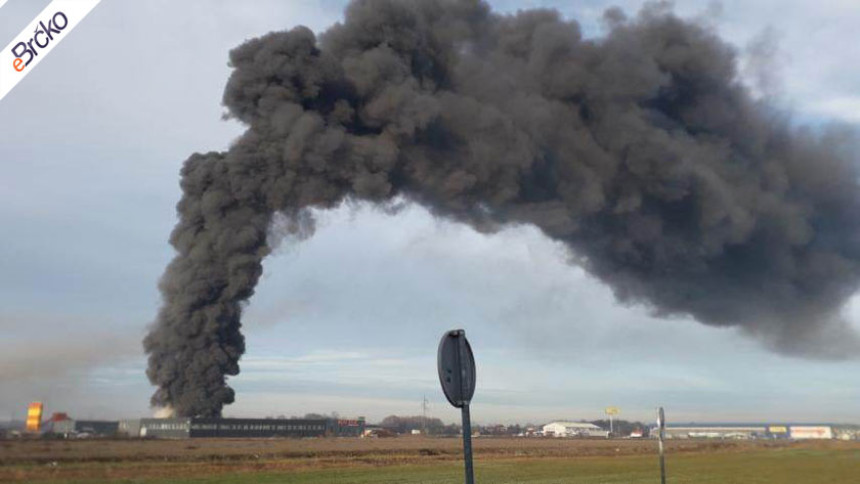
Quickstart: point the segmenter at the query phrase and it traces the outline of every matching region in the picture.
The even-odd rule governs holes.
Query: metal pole
[[[661,484],[666,484],[665,454],[664,456],[664,429],[661,427],[659,430],[659,444],[658,442],[659,448],[660,469],[661,473]]]
[[[426,393],[423,397],[422,404],[422,435],[426,437],[427,433],[426,425],[427,417],[427,402]]]
[[[471,442],[471,426],[469,405],[465,404],[462,408],[462,426],[464,450],[465,470],[466,484],[474,484],[472,447]]]

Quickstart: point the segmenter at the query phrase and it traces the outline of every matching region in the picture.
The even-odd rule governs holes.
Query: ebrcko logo
[[[54,39],[54,34],[60,34],[68,25],[68,18],[64,12],[58,11],[52,16],[47,25],[45,25],[44,21],[40,21],[33,37],[27,42],[18,42],[12,49],[12,54],[16,57],[13,62],[14,69],[19,72],[24,70],[39,54],[39,49],[46,49]],[[28,57],[24,61],[24,56]],[[40,42],[40,35],[42,38]]]
[[[54,0],[0,53],[0,100],[31,71],[101,0]]]

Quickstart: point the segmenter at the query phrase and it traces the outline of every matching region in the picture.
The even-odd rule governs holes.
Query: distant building
[[[85,434],[92,436],[116,436],[118,431],[118,421],[75,420],[66,418],[68,419],[55,421],[51,422],[51,432],[68,436]]]
[[[767,436],[771,438],[778,439],[785,439],[789,438],[789,433],[788,426],[784,425],[769,425],[767,428]]]
[[[856,425],[841,425],[837,426],[834,426],[833,429],[834,438],[841,440],[858,440],[858,437],[860,437],[860,428]]]
[[[831,425],[807,425],[773,424],[719,423],[680,423],[678,424],[667,424],[665,430],[665,437],[671,439],[705,438],[720,439],[756,439],[760,438],[775,439],[831,439],[835,437]],[[651,428],[651,436],[657,436],[656,428]]]
[[[572,437],[609,438],[609,431],[603,429],[594,424],[582,422],[556,421],[543,426],[542,430],[544,435],[558,437]]]
[[[331,421],[332,425],[331,426],[334,436],[343,437],[361,437],[364,433],[366,422],[365,417],[359,417],[356,419],[339,419]]]
[[[790,426],[790,437],[793,439],[803,440],[814,439],[833,439],[834,437],[831,426]]]
[[[181,418],[151,419],[140,419],[139,425],[132,421],[124,421],[123,426],[128,430],[129,436],[151,438],[260,438],[283,437],[314,437],[339,436],[360,437],[364,431],[365,422],[363,418],[353,420],[341,419],[252,419],[230,418]],[[138,428],[137,435],[133,435],[133,428]]]
[[[29,432],[35,433],[40,431],[42,415],[43,413],[43,404],[40,402],[31,402],[28,407],[26,425],[26,430]]]
[[[140,436],[141,423],[141,419],[126,419],[118,421],[118,435],[122,437],[129,437],[134,438]]]
[[[739,439],[750,439],[766,435],[767,425],[733,424],[721,424],[667,424],[665,430],[665,436],[669,439],[678,438],[682,439],[689,438]],[[652,436],[658,432],[652,431]]]

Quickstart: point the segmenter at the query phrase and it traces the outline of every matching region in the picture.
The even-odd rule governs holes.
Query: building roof
[[[590,423],[584,422],[558,421],[557,421],[553,421],[543,426],[558,425],[568,428],[600,430],[602,429],[598,426]]]
[[[665,428],[670,429],[705,428],[714,429],[718,428],[722,429],[741,428],[761,428],[773,426],[797,427],[814,426],[834,426],[833,424],[825,423],[789,423],[785,422],[755,423],[719,422],[707,422],[703,423],[691,422],[682,422],[680,423],[666,423]]]

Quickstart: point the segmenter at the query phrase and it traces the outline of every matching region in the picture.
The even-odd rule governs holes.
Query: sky
[[[621,418],[651,421],[658,405],[675,421],[781,421],[860,422],[859,361],[817,361],[776,355],[734,329],[708,327],[685,318],[656,319],[643,307],[618,305],[610,290],[578,268],[564,248],[527,226],[488,235],[434,217],[418,205],[388,215],[367,204],[350,204],[319,215],[318,230],[308,241],[284,240],[266,261],[264,275],[244,317],[247,352],[241,362],[242,374],[230,379],[238,400],[224,411],[227,416],[265,416],[333,413],[375,421],[391,414],[420,414],[423,396],[430,400],[429,414],[451,423],[459,419],[440,391],[435,364],[437,342],[446,329],[465,328],[478,362],[478,384],[471,414],[477,423],[544,422],[555,419],[597,419],[608,405],[621,407]],[[194,151],[224,150],[244,129],[236,122],[222,120],[221,94],[229,73],[227,51],[248,38],[302,24],[319,32],[341,19],[344,0],[138,2],[105,0],[0,103],[0,419],[23,419],[28,401],[44,401],[48,412],[63,411],[77,418],[119,418],[151,415],[141,340],[161,304],[156,284],[173,252],[166,239],[175,222],[180,164]],[[711,26],[738,49],[744,79],[755,92],[790,111],[797,124],[860,123],[860,3],[848,0],[728,0],[721,2],[677,1],[675,12]],[[518,8],[551,7],[580,22],[587,36],[601,36],[601,12],[616,4],[632,15],[642,4],[634,0],[530,1],[490,1],[497,11],[512,12]],[[11,0],[0,9],[0,45],[6,45],[49,1]],[[845,315],[860,328],[860,297],[844,308]]]

